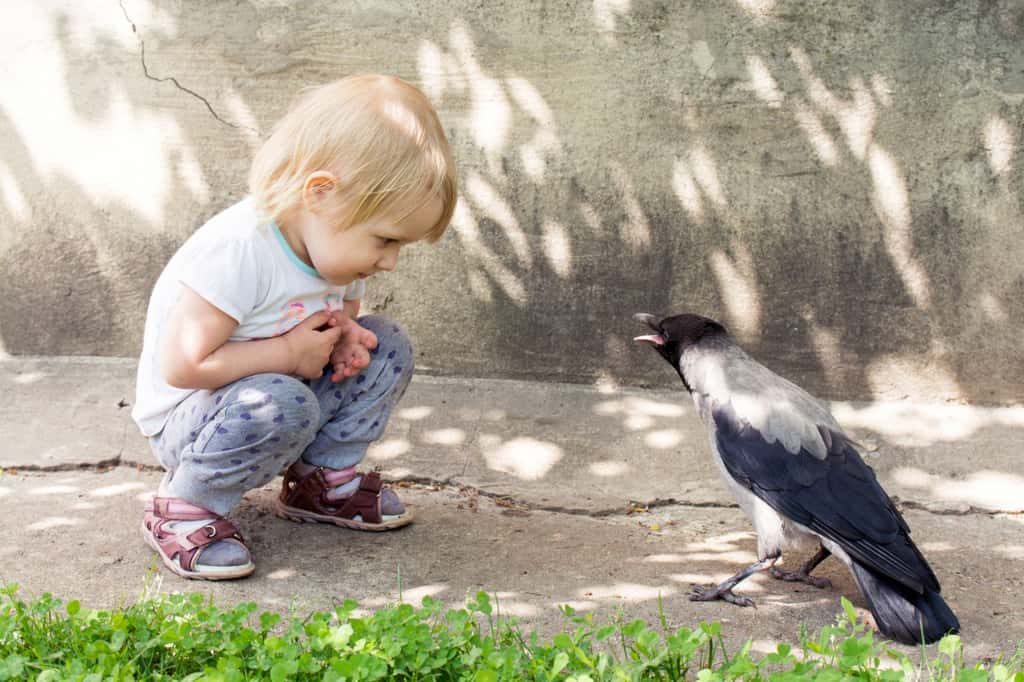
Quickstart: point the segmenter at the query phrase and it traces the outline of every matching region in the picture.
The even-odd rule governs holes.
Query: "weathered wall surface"
[[[251,151],[301,87],[360,71],[392,72],[419,84],[436,102],[460,161],[463,196],[452,230],[439,245],[410,248],[395,273],[372,283],[368,306],[403,319],[417,340],[421,368],[448,374],[667,384],[677,381],[649,351],[631,346],[631,312],[698,311],[724,320],[757,357],[824,396],[1020,401],[1024,375],[1020,346],[1024,324],[1024,2],[1017,0],[870,3],[776,0],[538,2],[163,2],[152,0],[3,3],[0,84],[0,353],[136,355],[150,286],[178,244],[205,219],[242,196]]]

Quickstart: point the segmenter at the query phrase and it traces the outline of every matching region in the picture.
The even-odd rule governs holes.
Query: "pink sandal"
[[[331,470],[320,467],[305,475],[299,475],[290,467],[285,473],[281,493],[275,502],[276,512],[279,517],[294,521],[329,523],[347,528],[369,531],[381,531],[390,530],[407,525],[413,521],[413,514],[400,503],[392,491],[384,488],[379,473],[373,472],[362,474],[358,487],[351,496],[335,500],[329,498],[328,493],[333,489],[353,480],[358,476],[353,469]],[[392,502],[400,507],[400,513],[388,514],[382,508],[382,502],[385,492],[389,493]]]
[[[251,574],[255,569],[249,549],[237,528],[231,521],[208,510],[177,498],[155,497],[147,504],[141,528],[144,539],[158,554],[167,568],[177,575],[188,579],[221,580],[245,577]],[[236,543],[241,546],[247,559],[245,564],[217,565],[202,563],[203,551],[218,542]],[[185,527],[179,530],[175,527],[180,524]]]

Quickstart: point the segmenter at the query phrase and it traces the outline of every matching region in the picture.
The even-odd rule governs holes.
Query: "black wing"
[[[934,573],[909,537],[909,527],[878,482],[872,469],[866,465],[847,437],[836,431],[819,426],[828,449],[825,458],[820,460],[805,449],[794,455],[777,442],[768,443],[759,431],[740,418],[730,405],[715,407],[713,411],[718,449],[726,468],[736,481],[751,491],[779,513],[838,544],[853,558],[919,593],[925,588],[938,592],[940,588]]]

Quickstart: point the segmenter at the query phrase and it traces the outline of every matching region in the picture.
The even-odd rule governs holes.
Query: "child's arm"
[[[329,361],[333,348],[341,333],[329,312],[321,311],[311,316],[282,336],[254,341],[227,341],[239,323],[184,285],[182,295],[167,320],[161,352],[161,370],[166,382],[174,387],[196,389],[216,389],[244,377],[260,373],[276,373],[296,375],[306,378],[318,378]],[[324,331],[316,330],[327,325]]]

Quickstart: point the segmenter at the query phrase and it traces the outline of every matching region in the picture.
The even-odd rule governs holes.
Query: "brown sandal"
[[[401,514],[387,516],[381,514],[381,491],[383,486],[379,473],[373,472],[363,474],[357,490],[349,497],[337,500],[328,499],[327,493],[339,482],[329,482],[323,468],[318,468],[303,476],[298,475],[290,468],[285,473],[281,494],[275,502],[276,512],[279,517],[298,522],[313,522],[328,523],[352,529],[371,531],[385,531],[405,526],[413,521],[413,513],[406,508]]]
[[[250,575],[256,568],[250,558],[245,564],[221,566],[200,563],[204,549],[217,542],[225,541],[239,543],[249,554],[249,549],[237,528],[231,521],[208,510],[175,498],[155,497],[146,507],[141,529],[144,540],[156,551],[168,569],[180,576],[191,579],[220,580],[239,578]],[[188,521],[208,521],[204,525],[187,531],[174,529],[174,523]]]

